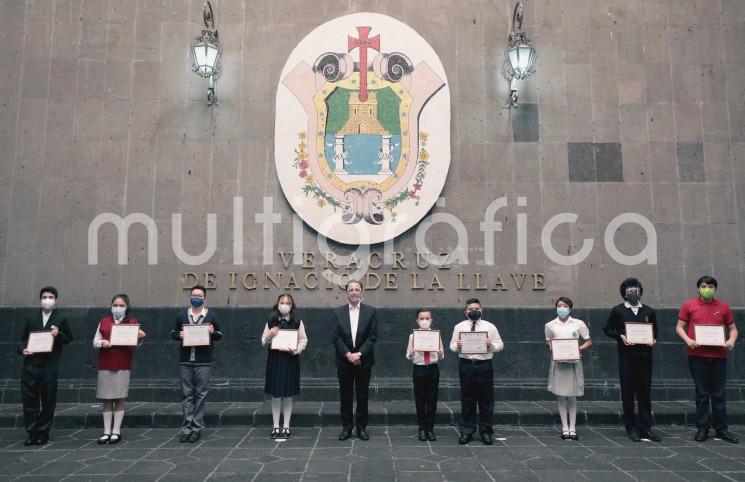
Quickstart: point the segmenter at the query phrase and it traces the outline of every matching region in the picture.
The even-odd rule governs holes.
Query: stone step
[[[262,402],[264,398],[264,378],[227,379],[213,378],[210,389],[210,400],[214,402]],[[545,379],[527,379],[515,380],[495,378],[494,396],[496,401],[554,401],[554,395],[547,391]],[[181,400],[181,388],[178,379],[133,380],[130,386],[129,398],[130,402],[154,402],[163,403]],[[370,386],[370,401],[382,403],[391,400],[414,400],[411,378],[394,378],[374,377]],[[95,381],[68,379],[60,379],[58,389],[58,402],[75,403],[95,403]],[[652,399],[659,401],[680,401],[693,400],[694,388],[690,379],[655,381],[652,390]],[[338,383],[336,378],[302,378],[301,394],[304,401],[320,402],[338,398]],[[583,399],[587,401],[604,401],[615,402],[621,399],[617,380],[585,379],[585,394]],[[458,378],[440,378],[439,399],[445,402],[458,402],[461,396]],[[18,379],[0,379],[0,403],[20,403],[21,399]],[[745,401],[745,382],[741,380],[728,380],[727,397],[728,401]]]
[[[263,426],[270,427],[272,423],[270,402],[208,402],[206,408],[206,425],[211,426]],[[501,425],[552,426],[560,423],[554,401],[504,401],[495,403],[494,424]],[[179,427],[181,420],[181,403],[158,403],[130,402],[127,406],[124,427]],[[95,403],[58,403],[54,425],[58,428],[91,428],[102,427],[101,406]],[[295,401],[292,422],[292,426],[336,426],[340,424],[338,402]],[[395,400],[384,402],[371,402],[369,408],[371,425],[416,425],[415,407],[411,401]],[[621,424],[621,407],[619,402],[596,402],[579,400],[577,424],[597,426]],[[653,411],[658,425],[692,425],[695,418],[695,405],[693,401],[680,402],[653,402]],[[0,428],[23,428],[22,406],[18,404],[0,404]],[[460,404],[456,402],[440,402],[438,406],[437,425],[453,425],[459,420]],[[733,424],[745,424],[745,402],[728,402],[728,423]]]

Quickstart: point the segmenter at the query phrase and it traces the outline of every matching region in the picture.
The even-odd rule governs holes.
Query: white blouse
[[[569,317],[564,321],[557,318],[545,324],[545,337],[547,342],[553,339],[568,339],[572,338],[579,339],[580,337],[584,340],[590,339],[590,334],[587,325],[581,320]]]
[[[300,321],[298,332],[298,349],[291,352],[294,355],[298,355],[306,348],[308,341],[303,322]],[[271,341],[268,337],[269,326],[266,323],[261,338],[262,346],[267,346]]]

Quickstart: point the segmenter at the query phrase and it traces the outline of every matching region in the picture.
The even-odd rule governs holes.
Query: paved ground
[[[665,427],[658,430],[664,439],[660,445],[649,442],[634,443],[625,438],[623,430],[615,427],[580,428],[580,442],[562,441],[554,429],[538,427],[496,427],[496,436],[505,438],[490,448],[474,441],[468,446],[458,446],[454,427],[439,427],[437,442],[423,443],[417,440],[411,427],[391,426],[370,426],[371,440],[338,442],[338,428],[300,428],[294,437],[285,442],[273,442],[267,436],[267,428],[234,427],[209,430],[198,444],[179,444],[175,429],[129,429],[123,432],[124,441],[116,446],[98,446],[95,442],[100,430],[55,430],[51,444],[41,448],[26,449],[22,444],[24,434],[16,429],[0,429],[0,480],[50,480],[85,481],[91,480],[174,481],[231,480],[250,481],[316,481],[415,480],[419,481],[550,480],[587,480],[609,482],[625,480],[679,481],[684,480],[695,482],[733,480],[745,481],[745,444],[733,445],[712,439],[700,445],[692,440],[693,430],[686,427]]]

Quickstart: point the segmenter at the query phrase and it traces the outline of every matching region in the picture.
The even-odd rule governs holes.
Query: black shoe
[[[574,432],[570,431],[569,436],[570,439],[574,441],[578,441],[579,438],[576,432]]]
[[[122,439],[121,435],[119,434],[112,434],[109,439],[108,442],[108,444],[115,444],[119,443]]]
[[[35,445],[44,445],[48,443],[49,441],[49,439],[45,437],[46,438],[39,438],[35,441]]]
[[[491,433],[490,433],[485,432],[481,434],[481,438],[482,442],[486,445],[492,445],[493,443],[493,438]]]
[[[562,432],[561,435],[562,440],[568,440],[570,436],[568,431],[564,432]]]
[[[697,442],[703,442],[707,440],[708,438],[708,430],[698,430],[693,439]]]
[[[36,439],[34,436],[29,436],[24,442],[24,446],[31,446],[35,445]]]
[[[356,431],[357,433],[357,437],[361,440],[366,441],[370,439],[369,435],[364,427],[357,427]]]
[[[281,429],[281,438],[287,439],[290,438],[290,429],[286,427]]]
[[[629,439],[634,442],[641,442],[642,437],[639,431],[634,430],[629,432],[628,433]]]
[[[180,444],[181,443],[185,443],[188,442],[191,434],[189,433],[182,433],[179,439]]]
[[[459,439],[458,442],[459,444],[463,445],[467,444],[473,440],[473,438],[472,434],[461,434]]]
[[[739,443],[739,440],[732,434],[727,430],[726,429],[724,430],[716,431],[715,438],[731,443],[735,444]]]
[[[338,440],[343,441],[347,440],[351,437],[352,433],[352,429],[350,428],[346,428],[341,431],[341,432],[338,437]]]
[[[661,437],[651,430],[647,430],[649,431],[640,434],[640,438],[647,439],[653,442],[661,442]]]
[[[418,437],[419,441],[423,441],[421,442],[427,441],[427,435],[424,429],[419,429],[418,432]]]
[[[271,439],[275,439],[280,438],[280,428],[278,427],[274,427],[270,435]]]
[[[426,432],[426,437],[428,441],[435,441],[437,440],[433,430],[429,430],[427,431]]]
[[[201,432],[192,432],[189,437],[188,440],[189,443],[195,443],[200,440],[201,436]]]
[[[111,436],[110,434],[104,434],[98,439],[97,443],[100,445],[103,445],[108,443]]]

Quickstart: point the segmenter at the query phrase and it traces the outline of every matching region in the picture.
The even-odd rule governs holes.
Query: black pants
[[[439,368],[437,364],[429,365],[413,365],[413,380],[416,410],[419,429],[430,430],[434,429],[436,414],[439,384]]]
[[[699,430],[706,430],[713,426],[716,431],[727,430],[726,415],[726,382],[727,362],[726,358],[710,358],[690,356],[688,358],[690,371],[695,385],[696,395],[696,425]],[[713,413],[713,420],[710,416],[710,402]]]
[[[494,406],[493,383],[493,370],[492,361],[488,360],[475,364],[461,358],[459,364],[462,421],[457,424],[461,434],[474,434],[478,426],[479,433],[493,433],[492,423]],[[478,420],[475,412],[478,405]]]
[[[371,377],[372,367],[366,367],[356,366],[348,363],[341,367],[337,367],[337,373],[340,391],[341,405],[341,414],[342,424],[345,429],[350,429],[354,426],[365,428],[368,423],[368,399],[369,385]],[[357,403],[356,414],[356,419],[353,418],[353,399],[355,390]]]
[[[651,404],[652,357],[647,355],[632,357],[621,355],[619,359],[619,374],[623,411],[623,419],[626,429],[630,433],[637,430],[643,433],[648,432],[652,425]],[[638,404],[638,420],[635,414],[635,399]]]
[[[24,363],[21,378],[21,390],[25,428],[31,437],[48,438],[53,421],[57,395],[57,367],[52,365]]]

